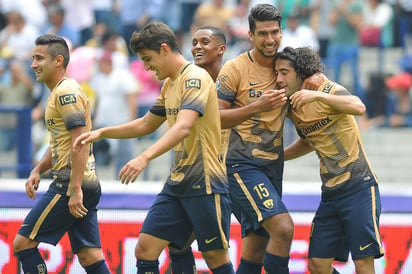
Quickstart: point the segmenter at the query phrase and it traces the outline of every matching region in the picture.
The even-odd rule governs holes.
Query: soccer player
[[[232,202],[232,210],[241,224],[243,243],[241,260],[237,270],[237,274],[250,274],[261,273],[263,265],[266,272],[280,274],[289,273],[288,267],[290,246],[293,238],[294,226],[292,218],[282,200],[283,153],[282,132],[284,119],[288,108],[286,95],[284,89],[275,89],[276,77],[273,70],[273,58],[278,49],[282,35],[281,24],[281,13],[277,8],[269,4],[259,4],[252,7],[249,16],[249,35],[253,45],[252,49],[225,63],[220,71],[217,81],[217,85],[222,126],[231,130],[224,136],[225,158]],[[323,76],[314,75],[313,79],[308,79],[307,84],[323,81]]]
[[[21,262],[24,273],[37,274],[47,273],[47,268],[38,248],[40,242],[56,245],[63,235],[68,232],[72,250],[77,256],[81,264],[88,274],[106,274],[110,273],[105,261],[101,248],[97,216],[97,207],[101,194],[100,184],[95,172],[95,161],[90,146],[85,146],[78,150],[72,150],[72,145],[75,139],[83,133],[90,131],[92,126],[90,112],[90,105],[86,94],[75,80],[65,77],[66,68],[69,62],[69,49],[64,39],[54,35],[47,34],[38,37],[35,42],[31,66],[35,73],[37,81],[45,84],[51,92],[46,105],[45,120],[47,128],[50,133],[50,142],[49,147],[40,161],[31,172],[25,184],[27,196],[32,199],[36,199],[36,191],[39,185],[41,174],[51,169],[53,180],[48,190],[34,206],[24,220],[13,242],[14,251]]]
[[[203,68],[207,71],[214,81],[216,81],[217,76],[222,66],[222,61],[226,48],[226,37],[224,32],[220,29],[213,26],[204,26],[197,29],[192,36],[192,46],[191,50],[194,61],[195,64]],[[184,273],[188,274],[193,273],[197,273],[193,254],[191,250],[191,245],[195,238],[193,233],[185,247],[181,250],[169,246],[169,253],[171,261],[171,268],[173,273]]]
[[[295,49],[288,47],[275,56],[275,72],[277,76],[276,87],[286,89],[286,94],[290,97],[291,107],[288,114],[293,122],[300,138],[287,148],[284,154],[285,160],[290,160],[315,150],[320,162],[320,173],[322,184],[322,198],[312,223],[309,250],[309,262],[308,267],[311,273],[338,273],[332,266],[333,260],[346,261],[350,251],[358,274],[374,273],[374,259],[383,256],[383,250],[379,230],[379,218],[381,210],[380,196],[377,179],[368,161],[354,115],[362,115],[365,111],[365,106],[357,96],[352,95],[342,86],[326,79],[317,90],[301,90],[302,82],[315,73],[322,72],[323,68],[319,55],[311,48],[299,48]]]
[[[130,44],[132,51],[140,57],[144,63],[145,69],[154,71],[159,80],[164,80],[160,95],[151,109],[143,117],[124,124],[99,129],[83,135],[75,141],[75,148],[80,148],[85,144],[103,138],[133,138],[152,133],[166,120],[169,126],[168,131],[140,155],[128,162],[120,171],[119,178],[124,185],[133,182],[152,159],[173,148],[174,152],[174,161],[170,175],[149,211],[141,229],[135,251],[138,273],[159,273],[158,258],[165,246],[172,246],[180,249],[186,245],[193,231],[196,236],[199,248],[208,266],[214,274],[226,274],[234,273],[233,266],[229,259],[228,248],[231,209],[225,165],[222,161],[219,111],[215,85],[207,71],[188,62],[181,53],[173,31],[163,23],[153,22],[148,24],[139,32],[134,32]]]

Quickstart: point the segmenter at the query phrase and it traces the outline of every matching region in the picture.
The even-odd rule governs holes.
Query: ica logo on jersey
[[[75,94],[64,94],[66,95],[59,96],[59,101],[61,106],[65,106],[64,105],[76,103],[76,98]]]

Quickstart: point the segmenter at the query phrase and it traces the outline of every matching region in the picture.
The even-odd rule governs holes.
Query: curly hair
[[[324,73],[324,66],[319,55],[316,51],[309,47],[302,47],[298,48],[286,47],[282,51],[277,53],[274,57],[274,62],[279,59],[288,60],[290,64],[294,69],[298,77],[302,78],[304,80],[309,77],[317,73]]]

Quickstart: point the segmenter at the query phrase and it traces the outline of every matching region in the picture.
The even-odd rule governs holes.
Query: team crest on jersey
[[[189,79],[185,81],[185,89],[192,88],[200,89],[201,87],[201,80],[199,79]]]
[[[274,205],[273,199],[268,199],[264,201],[263,204],[267,209],[273,209]]]
[[[67,105],[68,104],[72,104],[77,102],[76,99],[76,98],[75,94],[64,94],[66,95],[59,96],[59,101],[61,106]]]
[[[332,82],[331,84],[330,82],[323,90],[323,92],[328,93],[330,93],[331,89],[332,91],[333,86]]]

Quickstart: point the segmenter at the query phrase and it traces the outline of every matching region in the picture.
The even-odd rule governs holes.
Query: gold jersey
[[[322,102],[315,102],[303,105],[300,109],[290,108],[289,115],[295,126],[300,137],[306,142],[315,150],[320,161],[320,174],[322,182],[322,195],[324,199],[331,199],[338,198],[357,191],[372,184],[377,180],[365,153],[363,144],[358,126],[354,116],[342,113]],[[330,81],[326,81],[319,87],[318,92],[323,92],[331,94],[336,94],[336,84]],[[344,95],[335,95],[338,96],[346,96]]]
[[[92,126],[89,101],[86,94],[77,82],[73,79],[67,78],[63,78],[51,92],[46,105],[45,117],[46,127],[50,134],[50,147],[52,155],[52,171],[53,179],[62,182],[69,182],[71,171],[72,139],[69,131],[73,128],[79,126],[85,126],[87,131],[91,130]],[[84,168],[84,181],[97,181],[95,170],[95,163],[93,154],[90,152],[87,164]]]
[[[230,129],[229,133],[225,135],[224,144],[226,156],[226,164],[230,166],[241,164],[252,165],[264,168],[269,168],[268,172],[281,176],[283,172],[283,153],[282,134],[283,124],[287,110],[287,105],[270,111],[259,113],[247,120]],[[253,57],[250,50],[225,63],[220,72],[217,81],[217,87],[219,99],[229,102],[232,108],[239,108],[252,103],[257,100],[261,96],[263,92],[275,89],[276,77],[273,68],[261,67]]]
[[[187,64],[182,68],[178,77],[174,80],[167,78],[162,86],[161,93],[151,110],[152,113],[157,115],[166,116],[168,126],[171,127],[175,124],[178,112],[183,109],[190,109],[198,112],[199,116],[192,128],[189,136],[187,137],[174,147],[174,163],[171,169],[171,173],[166,183],[163,191],[173,195],[186,196],[196,196],[215,193],[228,193],[228,189],[225,164],[224,166],[222,159],[222,153],[221,136],[220,131],[221,127],[216,90],[214,83],[207,71],[193,64]]]

